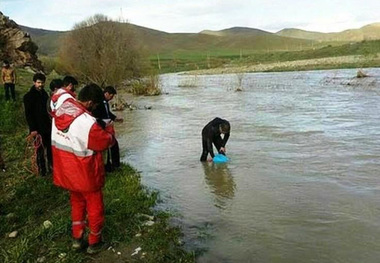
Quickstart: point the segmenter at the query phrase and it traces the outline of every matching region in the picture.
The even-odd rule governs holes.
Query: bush
[[[77,24],[72,31],[65,35],[61,42],[59,57],[65,71],[69,72],[86,82],[93,82],[103,86],[111,85],[116,86],[120,84],[123,80],[142,76],[145,69],[145,60],[147,60],[138,43],[132,28],[128,23],[124,23],[113,21],[102,15],[95,15],[82,22]]]
[[[126,91],[135,95],[139,95],[154,96],[162,94],[162,90],[160,86],[160,80],[159,75],[155,74],[151,74],[150,76],[145,78],[139,79],[134,79],[125,83],[126,88]]]
[[[49,75],[50,73],[54,71],[57,72],[58,67],[59,69],[58,63],[58,59],[54,57],[43,56],[39,56],[39,59],[42,63],[45,73]]]

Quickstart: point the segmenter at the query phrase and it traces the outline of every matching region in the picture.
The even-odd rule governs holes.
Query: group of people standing
[[[70,96],[76,99],[76,89],[78,82],[73,76],[67,76],[62,79],[54,79],[49,83],[50,95],[44,90],[46,77],[43,73],[36,73],[33,77],[34,84],[24,96],[23,101],[25,109],[25,115],[29,130],[29,137],[36,138],[40,137],[42,146],[37,149],[37,163],[39,175],[44,176],[52,172],[53,164],[51,148],[52,114],[56,109],[56,105],[55,98],[65,93],[65,96]],[[97,107],[93,107],[90,114],[97,119],[97,123],[103,127],[108,123],[115,121],[123,121],[123,119],[119,118],[110,111],[109,101],[112,100],[116,93],[115,87],[110,86],[104,87],[102,102],[97,105]],[[111,171],[120,166],[120,160],[119,147],[117,142],[110,148],[107,154],[106,170]]]
[[[73,243],[72,247],[79,250],[85,248],[88,253],[92,254],[98,252],[103,246],[101,235],[104,222],[104,209],[102,189],[105,181],[105,171],[111,171],[120,166],[120,158],[118,142],[115,137],[113,121],[123,121],[110,111],[109,101],[113,99],[116,93],[115,87],[107,86],[102,90],[97,84],[90,84],[83,87],[77,95],[75,90],[79,83],[73,76],[67,76],[62,79],[53,79],[50,84],[50,96],[45,90],[46,75],[37,72],[33,77],[33,85],[23,97],[26,119],[29,129],[28,137],[33,139],[36,147],[38,172],[41,177],[52,173],[54,184],[69,191],[70,195]],[[215,118],[202,129],[202,144],[203,148],[200,160],[205,162],[209,153],[214,158],[213,143],[221,155],[226,153],[225,146],[229,138],[230,126],[229,122],[220,118]],[[10,67],[8,62],[4,62],[4,66],[2,70],[2,78],[5,90],[6,100],[10,99],[9,93],[15,101],[15,84],[16,78],[14,70]],[[108,158],[105,165],[103,161],[103,154],[106,150]],[[89,228],[88,242],[85,238],[86,224]],[[0,155],[0,165],[4,164]],[[220,137],[224,133],[224,138]]]
[[[44,88],[46,79],[43,73],[36,73],[33,77],[33,85],[23,98],[26,119],[29,127],[29,136],[39,143],[37,151],[37,162],[39,173],[42,177],[52,172],[54,184],[69,191],[70,195],[73,243],[72,247],[79,250],[85,248],[91,254],[98,252],[103,246],[101,235],[104,222],[104,208],[102,190],[105,180],[105,166],[110,171],[120,166],[120,160],[119,149],[113,125],[113,121],[123,120],[117,118],[110,110],[108,103],[116,94],[116,90],[110,86],[103,90],[96,84],[85,85],[76,96],[77,80],[71,76],[67,76],[62,79],[51,80],[50,87],[51,92],[50,97]],[[88,239],[85,239],[85,229],[88,224],[89,230]],[[103,154],[107,150],[107,165],[103,161]]]

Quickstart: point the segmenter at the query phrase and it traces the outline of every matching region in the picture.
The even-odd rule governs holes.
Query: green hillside
[[[376,41],[360,42],[364,39],[380,39],[380,22],[357,29],[348,30],[338,33],[324,33],[305,31],[297,29],[285,29],[276,33],[272,33],[253,28],[235,27],[218,31],[205,30],[198,33],[168,33],[131,24],[124,24],[133,31],[136,38],[150,56],[152,66],[162,72],[184,71],[188,70],[220,67],[234,60],[245,58],[263,63],[265,62],[330,57],[341,55],[368,54],[375,54],[379,43]],[[57,56],[60,38],[68,32],[62,32],[22,27],[27,32],[31,35],[32,39],[39,47],[38,55],[53,57]]]
[[[169,33],[151,29],[131,24],[125,24],[126,27],[130,27],[143,47],[152,55],[165,55],[180,56],[188,53],[197,52],[203,52],[206,56],[209,52],[213,55],[229,53],[238,54],[242,52],[246,54],[253,53],[260,51],[289,51],[319,48],[328,45],[340,45],[349,42],[358,42],[364,40],[369,40],[380,39],[380,23],[374,23],[361,28],[348,30],[337,33],[324,33],[300,30],[301,29],[284,29],[276,33],[272,33],[258,29],[242,27],[235,27],[218,31],[205,30],[198,33]],[[39,47],[38,53],[42,55],[53,56],[57,55],[60,37],[67,33],[62,31],[52,31],[21,26],[24,31],[28,32]]]
[[[65,36],[63,35],[67,32],[63,31],[53,31],[41,29],[37,29],[24,26],[20,26],[22,30],[29,33],[34,43],[35,42],[39,48],[38,50],[38,54],[48,56],[56,56],[58,52],[59,42],[60,37]]]
[[[221,31],[204,30],[199,33],[201,34],[205,34],[217,36],[230,36],[249,35],[251,36],[256,35],[273,35],[273,33],[272,33],[258,29],[253,28],[241,27],[232,27],[232,28],[220,30]]]
[[[374,57],[380,54],[380,40],[374,40],[370,41],[364,41],[351,44],[346,44],[338,46],[327,46],[319,49],[285,52],[260,53],[252,54],[248,56],[244,59],[246,63],[251,64],[274,62],[292,61],[299,60],[315,59],[322,58],[337,57],[353,55],[357,55],[370,57]]]
[[[131,27],[137,38],[149,53],[153,55],[159,53],[165,54],[172,53],[184,53],[197,51],[210,52],[219,52],[227,50],[234,52],[239,52],[243,49],[245,53],[261,50],[298,50],[312,47],[312,41],[308,40],[283,37],[267,32],[256,29],[238,28],[227,29],[220,32],[225,35],[220,36],[211,34],[202,33],[168,33],[130,24],[125,25]],[[58,53],[59,39],[67,32],[52,31],[39,29],[35,29],[22,26],[23,29],[31,35],[32,39],[39,47],[38,53],[43,55],[54,56]]]
[[[334,33],[323,33],[303,30],[291,28],[282,30],[276,33],[276,35],[295,38],[304,39],[314,40],[322,42],[330,41],[347,42],[356,42],[366,40],[373,40],[380,39],[380,23],[375,23],[364,26],[358,29],[351,29],[340,32]]]

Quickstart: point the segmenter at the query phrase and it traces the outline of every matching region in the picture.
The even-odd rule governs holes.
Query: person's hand
[[[114,121],[110,120],[109,120],[104,123],[106,123],[106,127],[113,126],[114,126]]]
[[[220,150],[221,153],[225,153],[226,152],[226,148],[225,147],[221,147]]]
[[[37,134],[38,136],[38,132],[37,131],[34,131],[30,132],[30,134],[25,138],[28,140],[30,140],[33,139]]]
[[[206,160],[209,162],[213,162],[213,158],[211,157],[210,157]]]

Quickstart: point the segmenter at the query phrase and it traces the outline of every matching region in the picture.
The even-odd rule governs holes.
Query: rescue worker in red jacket
[[[73,249],[81,249],[85,247],[84,235],[86,224],[85,220],[87,211],[89,231],[87,253],[92,254],[98,252],[103,246],[101,235],[104,222],[104,206],[103,202],[102,189],[105,179],[105,170],[101,152],[109,148],[114,142],[114,132],[112,124],[104,128],[99,125],[96,120],[90,113],[97,105],[103,101],[103,93],[100,87],[95,84],[91,84],[86,86],[79,92],[77,100],[70,96],[60,100],[59,96],[65,96],[65,93],[57,94],[58,98],[53,96],[52,100],[56,103],[56,109],[52,113],[53,118],[52,131],[52,148],[54,161],[53,178],[54,184],[70,191],[73,244]]]

